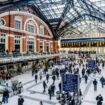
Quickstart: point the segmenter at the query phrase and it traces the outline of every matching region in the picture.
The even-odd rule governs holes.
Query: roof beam
[[[68,0],[68,1],[65,6],[65,7],[61,16],[58,24],[57,27],[56,32],[59,27],[63,19],[70,9],[70,8],[74,6],[74,0]]]

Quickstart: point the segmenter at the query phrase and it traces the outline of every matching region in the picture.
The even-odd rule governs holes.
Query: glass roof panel
[[[87,28],[91,28],[97,26],[101,27],[105,25],[98,21],[95,20],[97,20],[101,18],[101,19],[105,20],[105,10],[104,12],[105,8],[105,0],[73,0],[74,4],[72,6],[71,0],[27,0],[27,3],[31,4],[32,2],[32,7],[34,3],[35,8],[33,9],[37,9],[39,10],[34,12],[40,15],[38,16],[43,16],[41,17],[47,24],[48,22],[49,27],[55,27],[52,23],[51,26],[49,24],[57,21],[57,24],[56,24],[58,28],[57,30],[59,31],[60,28],[59,28],[61,25],[61,29],[64,25],[64,28],[68,28],[66,27],[68,24],[68,27],[75,27],[75,29],[82,31]],[[8,0],[8,2],[12,4],[13,2],[14,4],[14,1],[24,1],[22,0]],[[61,23],[62,23],[64,22],[64,23],[62,26]],[[5,1],[7,0],[3,0],[1,1]],[[20,2],[22,3],[24,2]],[[66,23],[67,21],[67,25]]]
[[[47,19],[49,19],[53,18],[52,19],[56,17],[56,18],[60,18],[63,12],[65,5],[66,1],[65,3],[65,0],[37,0],[38,6],[38,7],[45,17],[47,17]],[[50,17],[48,18],[46,14],[50,14],[51,16],[51,18]]]
[[[105,0],[89,0],[92,2],[97,6],[104,10],[105,6]]]

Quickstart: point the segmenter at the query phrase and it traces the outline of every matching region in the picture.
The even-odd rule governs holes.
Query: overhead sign
[[[62,90],[66,92],[78,92],[79,83],[78,79],[78,75],[70,74],[62,74]]]

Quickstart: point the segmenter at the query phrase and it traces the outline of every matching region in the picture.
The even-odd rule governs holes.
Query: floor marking
[[[55,102],[53,102],[49,100],[50,101],[42,100],[44,99],[39,99],[27,96],[23,95],[21,96],[24,98],[26,98],[31,100],[40,102],[41,101],[45,103],[53,105],[58,104]]]

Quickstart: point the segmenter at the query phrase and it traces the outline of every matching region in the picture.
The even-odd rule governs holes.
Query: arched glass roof
[[[1,1],[0,2],[0,12],[1,12],[9,8],[10,8],[10,10],[18,8],[25,6],[31,6],[40,18],[42,18],[49,26],[54,35],[55,38],[59,38],[61,36],[66,35],[64,34],[68,32],[67,31],[72,33],[72,35],[76,34],[81,35],[85,35],[83,34],[89,32],[85,30],[90,30],[94,28],[96,28],[102,31],[103,32],[105,32],[104,30],[105,28],[105,22],[104,24],[105,18],[105,0],[3,0]]]

